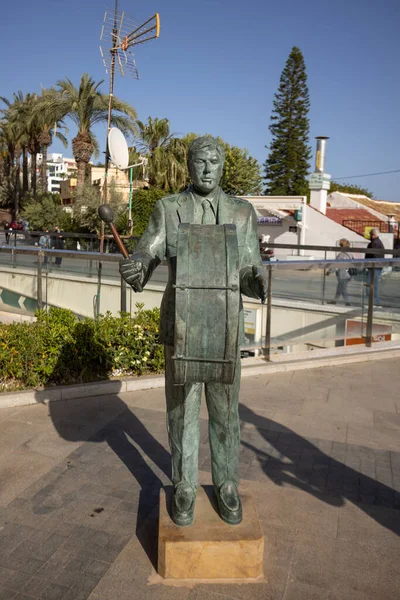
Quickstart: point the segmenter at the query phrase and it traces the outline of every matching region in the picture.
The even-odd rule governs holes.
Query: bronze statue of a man
[[[172,479],[174,487],[172,518],[176,524],[182,526],[191,524],[193,520],[198,478],[199,420],[202,386],[200,382],[190,383],[180,386],[174,385],[172,359],[174,342],[175,292],[178,228],[181,223],[200,224],[236,224],[239,253],[239,277],[241,293],[264,301],[266,290],[265,280],[259,268],[261,264],[255,211],[248,201],[226,195],[219,186],[222,175],[225,157],[223,148],[218,141],[210,136],[197,138],[191,145],[188,154],[188,165],[193,184],[183,193],[162,198],[157,203],[146,230],[131,258],[121,261],[120,272],[124,279],[136,291],[142,291],[153,271],[163,258],[168,258],[169,278],[161,306],[160,341],[165,344],[167,424],[172,458]],[[240,329],[236,371],[234,381],[230,386],[216,382],[205,383],[205,392],[209,416],[209,432],[212,466],[212,477],[221,517],[228,524],[239,524],[242,519],[242,509],[238,489],[238,456],[240,441],[240,428],[238,408],[238,400],[240,384],[240,345],[244,338],[242,305],[240,311]]]

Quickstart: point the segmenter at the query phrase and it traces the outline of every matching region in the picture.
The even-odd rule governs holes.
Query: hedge
[[[58,308],[50,308],[48,312],[42,310],[36,312],[36,321],[32,323],[19,322],[10,324],[0,324],[0,391],[7,391],[30,388],[39,388],[44,386],[80,383],[102,380],[115,376],[119,377],[163,372],[164,366],[163,347],[158,340],[159,309],[143,310],[143,304],[136,303],[136,312],[132,317],[126,313],[121,313],[117,318],[108,313],[95,320],[88,318],[81,320],[70,310]]]

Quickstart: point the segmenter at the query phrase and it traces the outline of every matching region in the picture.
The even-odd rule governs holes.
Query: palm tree
[[[0,203],[3,207],[12,208],[14,218],[17,217],[19,210],[20,178],[20,161],[19,132],[17,126],[13,122],[9,120],[7,113],[0,119],[0,130],[1,174]]]
[[[36,112],[37,99],[37,95],[28,93],[24,97],[21,91],[14,93],[14,102],[10,105],[9,112],[9,117],[12,122],[16,124],[20,133],[19,139],[21,146],[23,169],[23,182],[22,189],[24,194],[28,189],[28,163],[27,152],[31,155],[30,168],[30,180],[31,190],[34,196],[36,195],[37,181],[37,155],[40,151],[40,145],[38,139],[40,132],[40,128]]]
[[[137,124],[139,131],[139,138],[137,141],[137,145],[140,150],[152,156],[157,148],[167,145],[169,140],[174,136],[170,131],[170,124],[167,118],[160,119],[156,118],[148,117],[148,122],[144,123],[138,119]]]
[[[47,191],[47,160],[48,148],[53,143],[53,136],[60,140],[66,149],[68,143],[67,139],[59,129],[67,130],[63,121],[65,115],[63,106],[60,102],[60,94],[52,88],[48,90],[42,89],[42,96],[38,98],[34,107],[32,115],[32,122],[39,131],[37,139],[42,155],[41,172],[41,187],[43,193]]]
[[[81,189],[84,183],[86,170],[93,153],[98,153],[98,143],[91,128],[97,124],[107,122],[109,96],[100,92],[99,88],[103,81],[96,82],[85,72],[80,79],[79,87],[75,87],[72,81],[67,78],[57,83],[57,90],[60,95],[60,104],[64,113],[68,115],[77,127],[78,131],[72,142],[72,152],[77,163],[78,175],[78,188]],[[136,130],[135,122],[137,114],[134,108],[128,103],[113,97],[113,107],[112,124],[119,128],[126,134],[133,134]]]
[[[147,124],[140,121],[137,122],[140,137],[137,141],[137,147],[148,156],[149,161],[148,168],[149,183],[167,191],[179,191],[186,186],[188,176],[186,164],[187,156],[187,144],[181,139],[170,132],[170,127],[169,120],[165,118],[161,119],[149,117]]]
[[[27,193],[29,189],[28,166],[28,139],[25,121],[23,114],[25,110],[25,102],[29,103],[30,94],[28,94],[24,97],[23,93],[20,89],[18,92],[14,92],[13,97],[13,101],[12,103],[3,98],[2,99],[7,105],[9,109],[9,118],[17,125],[19,132],[19,143],[22,159],[22,191],[21,189],[22,196]]]

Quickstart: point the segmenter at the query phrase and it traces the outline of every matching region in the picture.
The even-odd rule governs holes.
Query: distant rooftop
[[[366,207],[376,211],[388,217],[392,215],[400,222],[400,203],[381,200],[374,200],[364,195],[352,194],[341,192],[336,192],[351,199],[360,204]]]

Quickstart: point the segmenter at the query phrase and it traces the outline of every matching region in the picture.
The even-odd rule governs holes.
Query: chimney
[[[324,173],[325,164],[326,142],[329,138],[325,136],[319,136],[315,138],[317,141],[316,153],[315,164],[315,172]]]
[[[310,198],[310,205],[322,213],[326,215],[327,193],[330,187],[330,175],[325,172],[326,141],[330,138],[326,136],[317,136],[316,138],[317,142],[314,173],[311,174],[310,178],[309,187],[311,191]]]

